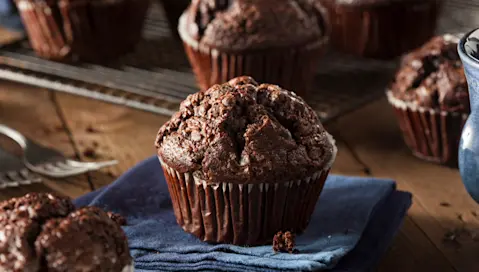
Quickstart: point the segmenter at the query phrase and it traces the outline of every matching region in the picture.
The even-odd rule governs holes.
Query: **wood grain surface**
[[[349,114],[325,126],[337,139],[339,150],[338,157],[333,169],[334,174],[391,178],[397,181],[399,189],[414,193],[413,205],[399,233],[379,265],[376,271],[478,271],[479,265],[479,243],[475,232],[479,230],[478,208],[468,195],[461,183],[457,169],[452,169],[424,162],[413,157],[404,145],[398,128],[387,102],[383,99]],[[58,149],[68,156],[83,160],[118,159],[120,164],[112,168],[66,180],[48,180],[41,184],[0,191],[0,199],[21,195],[31,191],[55,191],[74,198],[90,191],[92,185],[96,188],[109,184],[118,176],[142,160],[155,154],[153,143],[157,130],[169,117],[162,116],[74,96],[9,82],[0,81],[0,123],[16,128],[30,138],[44,145]],[[2,139],[0,145],[18,154],[13,144]]]

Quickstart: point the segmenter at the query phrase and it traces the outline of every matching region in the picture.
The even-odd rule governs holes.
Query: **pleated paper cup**
[[[71,60],[77,57],[83,60],[95,62],[100,61],[106,61],[120,56],[134,49],[135,45],[140,41],[143,25],[149,5],[149,0],[100,0],[96,1],[78,0],[72,1],[68,0],[50,1],[15,0],[25,26],[32,47],[40,57],[56,60]]]
[[[266,82],[278,85],[289,90],[294,90],[298,95],[303,95],[310,91],[321,57],[325,52],[329,36],[327,35],[320,39],[307,45],[294,47],[276,48],[261,50],[252,50],[233,52],[229,52],[216,49],[200,43],[190,37],[186,30],[187,21],[184,13],[180,18],[178,31],[200,88],[204,91],[215,84],[221,84],[239,76],[250,76],[259,82]]]
[[[468,116],[468,114],[443,111],[416,106],[410,103],[407,103],[396,98],[392,95],[391,91],[387,91],[388,102],[392,105],[406,144],[415,156],[425,160],[453,167],[458,167],[458,152],[461,133]]]
[[[269,243],[277,232],[288,230],[299,234],[307,227],[329,172],[329,169],[317,172],[310,177],[303,180],[298,180],[282,183],[260,183],[238,184],[225,182],[221,183],[211,184],[197,177],[192,173],[180,173],[162,162],[160,157],[160,162],[163,168],[172,202],[177,222],[185,231],[193,234],[203,241],[214,243],[224,243],[240,245],[259,245]]]

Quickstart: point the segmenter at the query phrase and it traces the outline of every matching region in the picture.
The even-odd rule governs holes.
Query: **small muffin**
[[[75,211],[73,204],[69,198],[48,194],[38,194],[32,193],[19,198],[15,198],[0,203],[0,271],[10,272],[65,271],[132,271],[132,260],[129,254],[127,240],[118,222],[124,222],[121,216],[111,213],[106,213],[98,208],[90,207]]]
[[[434,35],[443,0],[318,0],[325,6],[329,13],[332,31],[331,39],[335,49],[357,56],[384,59],[396,57],[420,46]]]
[[[177,30],[179,19],[182,14],[186,9],[190,3],[192,1],[188,0],[161,0],[162,5],[167,19],[173,34],[178,38],[179,38],[178,32]]]
[[[35,245],[37,254],[44,259],[44,264],[48,271],[70,271],[76,267],[81,267],[83,271],[132,271],[132,261],[129,251],[126,237],[119,224],[109,218],[107,213],[96,207],[86,207],[69,214],[66,218],[49,220],[42,228],[41,232],[36,239]]]
[[[238,76],[246,75],[251,76],[261,81],[277,84],[289,89],[293,89],[300,94],[304,94],[310,87],[318,66],[318,62],[327,44],[329,37],[326,12],[317,0],[287,0],[281,1],[259,0],[214,1],[204,0],[194,0],[189,7],[180,18],[178,29],[200,88],[204,90],[215,84],[220,84]]]
[[[28,0],[15,0],[26,29],[32,47],[39,57],[55,60],[72,60],[78,57],[82,60],[94,62],[102,62],[115,58],[131,51],[140,40],[143,24],[149,4],[149,0],[50,0],[46,1]]]
[[[465,74],[457,50],[458,39],[452,35],[436,36],[422,47],[404,56],[400,67],[387,93],[388,98],[395,111],[406,143],[416,156],[428,160],[452,166],[457,166],[457,155],[462,128],[470,112],[468,89]]]
[[[205,241],[215,243],[231,243],[239,245],[255,245],[269,243],[276,232],[286,229],[299,234],[306,228],[336,154],[335,142],[322,126],[316,113],[299,96],[276,85],[260,84],[250,77],[240,77],[221,85],[215,85],[207,90],[191,95],[181,103],[180,110],[160,128],[156,141],[157,152],[166,177],[177,221],[182,228]]]

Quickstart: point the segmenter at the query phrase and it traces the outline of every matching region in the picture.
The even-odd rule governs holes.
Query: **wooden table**
[[[462,185],[457,169],[451,169],[424,162],[413,157],[405,146],[391,110],[383,98],[328,124],[327,129],[336,137],[339,150],[338,157],[333,169],[334,174],[393,178],[397,181],[399,189],[414,193],[413,204],[401,230],[378,266],[378,271],[460,271],[468,272],[479,271],[479,207],[469,196]],[[112,182],[119,175],[142,160],[156,154],[153,144],[158,128],[169,118],[119,106],[0,80],[0,123],[16,128],[30,138],[44,145],[55,148],[72,157],[84,160],[116,158],[120,161],[119,165],[109,169],[65,180],[47,180],[43,183],[0,191],[0,200],[22,195],[28,192],[56,191],[74,198]],[[1,145],[17,153],[13,144],[0,139]],[[0,43],[9,37],[0,34]]]
[[[379,265],[378,271],[479,271],[479,241],[474,236],[475,229],[479,230],[479,207],[468,195],[461,183],[458,171],[424,162],[413,157],[403,143],[397,125],[385,99],[372,103],[327,125],[327,129],[334,135],[338,142],[339,150],[333,173],[337,174],[382,177],[396,179],[399,189],[414,193],[414,203],[402,228]],[[31,191],[56,191],[75,198],[90,191],[90,183],[96,188],[109,184],[119,175],[140,161],[155,154],[153,144],[157,129],[169,118],[136,110],[51,91],[4,81],[0,81],[0,123],[13,127],[40,143],[60,150],[70,156],[90,161],[93,147],[98,159],[116,158],[121,162],[118,166],[98,172],[65,180],[48,180],[41,184],[0,191],[0,199],[19,196]],[[472,235],[466,234],[465,229],[469,229]]]

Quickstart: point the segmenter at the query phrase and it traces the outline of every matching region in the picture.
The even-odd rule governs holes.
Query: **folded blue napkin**
[[[104,188],[81,197],[74,201],[78,207],[92,205],[122,214],[128,219],[128,225],[124,229],[128,237],[132,255],[135,260],[135,271],[142,271],[311,271],[327,269],[334,271],[367,271],[374,265],[388,246],[399,227],[411,203],[411,194],[396,190],[394,181],[338,176],[329,176],[307,230],[296,239],[299,254],[273,253],[272,246],[244,247],[229,245],[210,245],[183,231],[176,223],[165,180],[157,158],[153,157],[141,163],[126,173],[115,182]]]

